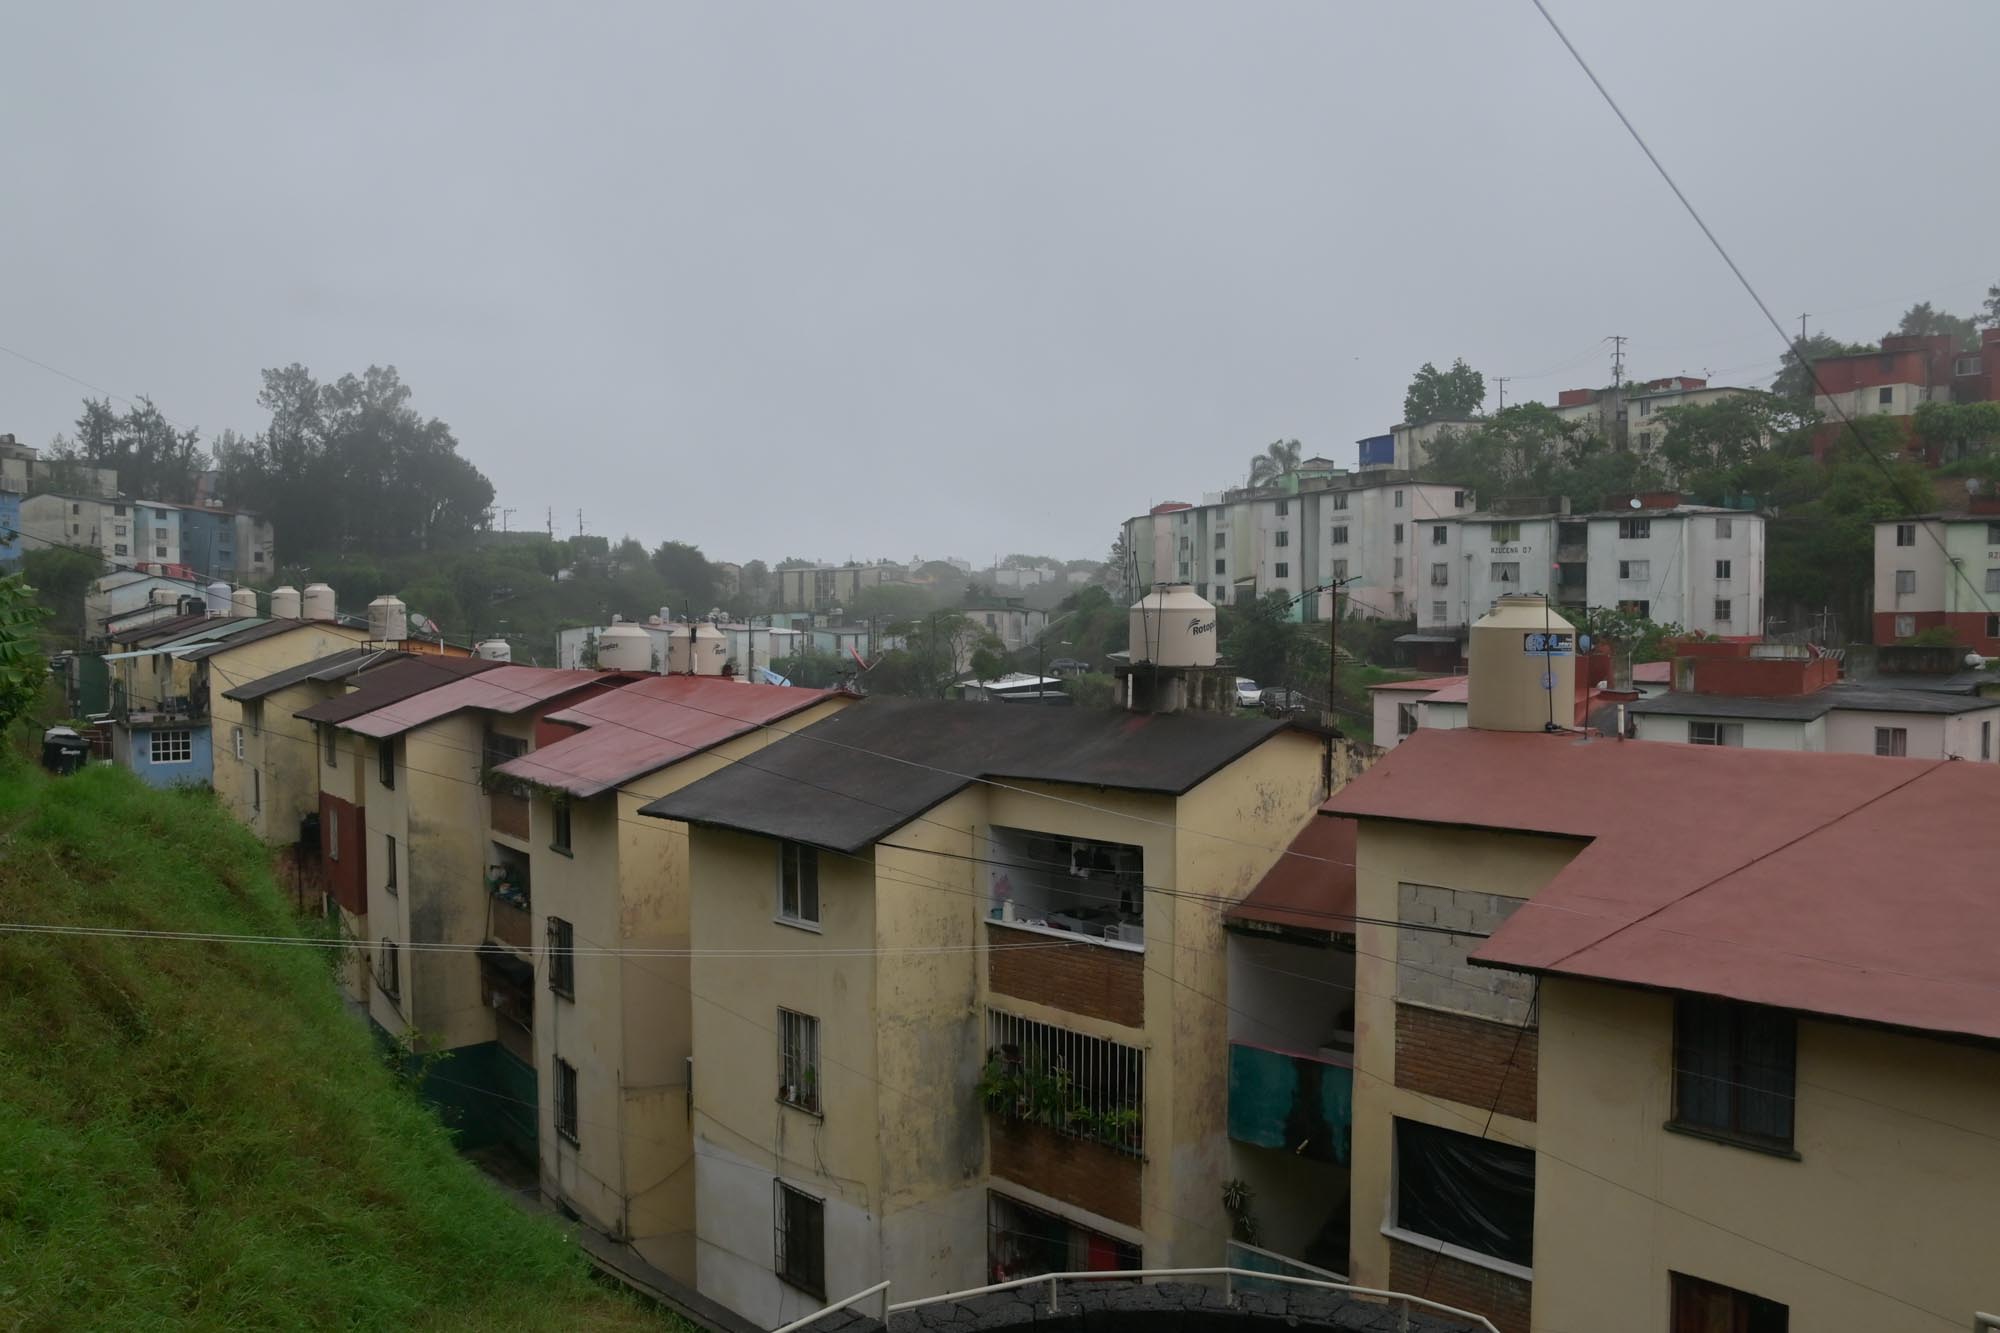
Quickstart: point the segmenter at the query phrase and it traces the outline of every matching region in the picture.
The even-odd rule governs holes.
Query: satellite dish
[[[1630,508],[1637,510],[1642,507],[1640,499],[1636,497],[1632,497],[1629,502]]]

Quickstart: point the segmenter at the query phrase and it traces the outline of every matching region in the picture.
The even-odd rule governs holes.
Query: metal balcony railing
[[[1321,1279],[1227,1267],[1152,1269],[1049,1273],[906,1302],[890,1303],[886,1296],[891,1283],[885,1280],[778,1328],[771,1333],[797,1333],[828,1315],[880,1293],[883,1299],[882,1318],[919,1308],[1047,1284],[1050,1314],[1061,1315],[1060,1295],[1062,1283],[1191,1279],[1220,1279],[1227,1304],[1236,1306],[1236,1282],[1275,1283],[1349,1294],[1399,1306],[1406,1318],[1413,1307],[1467,1322],[1487,1333],[1500,1333],[1495,1324],[1481,1314],[1410,1294]]]

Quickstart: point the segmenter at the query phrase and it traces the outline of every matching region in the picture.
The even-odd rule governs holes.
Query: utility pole
[[[1799,316],[1800,324],[1800,328],[1799,341],[1802,348],[1807,339],[1807,325],[1808,313],[1803,313]]]
[[[583,511],[579,508],[577,511],[577,537],[581,539],[584,535],[584,530]]]
[[[1505,385],[1511,377],[1504,377],[1494,376],[1498,392],[1498,406],[1496,411],[1504,411],[1505,405]]]
[[[1322,788],[1326,796],[1331,797],[1333,790],[1333,768],[1334,732],[1337,728],[1336,712],[1338,659],[1338,627],[1340,619],[1340,590],[1345,580],[1333,579],[1328,582],[1330,601],[1328,674],[1328,697],[1323,719],[1328,735],[1324,738]]]
[[[553,509],[550,505],[546,510],[545,520],[547,532],[553,541]]]
[[[512,513],[517,512],[516,508],[508,507],[504,507],[499,510],[502,522],[502,530],[504,535],[508,530],[508,520]]]
[[[1629,339],[1623,335],[1612,335],[1609,340],[1614,343],[1613,367],[1614,387],[1619,387],[1624,383],[1623,376],[1623,343]]]

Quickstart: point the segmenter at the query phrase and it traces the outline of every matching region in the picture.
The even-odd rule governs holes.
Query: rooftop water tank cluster
[[[1149,662],[1159,666],[1188,667],[1213,667],[1218,661],[1216,608],[1184,583],[1161,584],[1131,607],[1129,621],[1129,657],[1134,663]]]

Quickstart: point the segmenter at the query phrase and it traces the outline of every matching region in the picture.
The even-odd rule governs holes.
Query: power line
[[[1829,394],[1807,354],[1803,337],[1795,345],[1769,307],[1598,76],[1549,11],[1543,0],[1530,0],[1684,208],[1781,340],[1798,360],[1813,385],[1817,398],[1824,398],[1853,439],[1858,452],[1874,464],[1894,491],[1897,485],[1894,475],[1863,439],[1855,423],[1833,395]],[[1987,614],[1993,614],[1982,593],[1957,562],[1953,561],[1941,538],[1926,525],[1922,525],[1950,567],[1973,594]]]

